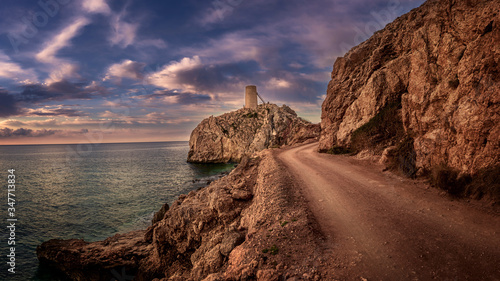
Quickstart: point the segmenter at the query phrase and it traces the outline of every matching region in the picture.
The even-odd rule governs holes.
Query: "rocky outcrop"
[[[140,264],[140,261],[149,256],[154,247],[143,239],[145,230],[122,234],[118,234],[103,241],[93,243],[89,243],[80,239],[62,240],[56,239],[50,240],[37,247],[37,256],[42,265],[56,269],[73,280],[83,280],[106,281],[113,280],[119,275],[132,276],[136,274]]]
[[[317,234],[317,230],[297,189],[293,189],[290,177],[275,159],[274,150],[267,150],[256,155],[252,159],[244,158],[240,165],[227,176],[216,181],[204,188],[179,197],[170,207],[166,206],[156,215],[154,224],[146,230],[116,235],[103,241],[90,243],[80,240],[49,240],[38,247],[37,254],[41,263],[57,269],[73,280],[142,280],[146,281],[187,280],[301,280],[331,280],[318,269],[321,262],[319,258],[321,238]]]
[[[407,143],[413,146],[416,169],[426,170],[443,163],[462,172],[472,174],[483,168],[498,165],[500,153],[500,39],[500,5],[498,1],[476,0],[430,0],[386,26],[383,30],[377,32],[369,39],[336,60],[322,110],[320,150],[325,151],[337,146],[350,147],[353,133],[374,118],[385,108],[396,103],[399,109],[394,113],[393,120],[402,124],[405,134],[399,138],[413,139]],[[399,145],[389,141],[386,146]]]
[[[312,124],[301,118],[289,107],[285,105],[279,107],[274,104],[260,104],[256,110],[245,108],[218,116],[205,119],[193,130],[189,141],[190,149],[187,161],[197,163],[217,163],[238,162],[244,157],[267,148],[293,144],[305,141],[309,139],[317,139],[319,135],[319,125]]]

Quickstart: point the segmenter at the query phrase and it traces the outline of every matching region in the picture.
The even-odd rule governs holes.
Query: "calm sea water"
[[[170,204],[180,195],[200,187],[200,184],[222,172],[231,170],[234,165],[195,165],[187,163],[188,143],[184,142],[103,144],[89,146],[69,145],[0,146],[0,181],[2,185],[0,200],[0,225],[2,230],[0,234],[0,253],[1,257],[0,280],[60,280],[43,269],[39,269],[35,251],[38,244],[53,238],[67,239],[74,238],[82,238],[88,241],[98,241],[114,234],[147,227],[154,213],[166,202]],[[15,234],[15,274],[9,274],[7,264],[9,252],[8,237],[10,233],[7,228],[8,222],[7,187],[8,169],[15,169],[16,184],[15,199],[15,218],[17,218]]]

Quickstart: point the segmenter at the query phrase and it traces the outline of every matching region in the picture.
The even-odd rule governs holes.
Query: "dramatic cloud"
[[[268,81],[266,86],[269,88],[273,89],[285,88],[289,88],[291,87],[291,83],[283,79],[275,78],[273,77]]]
[[[37,84],[25,85],[22,92],[15,95],[17,102],[34,103],[39,103],[49,101],[59,101],[73,99],[89,99],[95,96],[102,96],[107,94],[107,90],[95,82],[88,85],[81,83],[73,83],[66,80],[52,83],[47,85]]]
[[[40,120],[23,121],[8,119],[9,120],[2,121],[0,122],[0,126],[17,127],[17,128],[24,127],[30,127],[45,128],[49,127],[50,128],[56,127],[59,123],[54,119],[49,119],[38,121]]]
[[[107,90],[95,82],[86,85],[82,83],[72,83],[65,80],[52,83],[48,85],[38,84],[30,84],[21,86],[23,90],[18,93],[11,93],[4,89],[0,89],[0,117],[4,118],[17,115],[24,116],[28,115],[41,116],[66,116],[70,117],[87,115],[86,113],[77,110],[57,108],[55,109],[43,109],[35,110],[33,109],[27,110],[26,107],[31,107],[41,103],[52,101],[60,101],[74,99],[81,99],[88,100],[96,96],[103,96],[108,94]]]
[[[18,106],[17,102],[14,96],[9,94],[8,92],[2,89],[0,89],[0,117],[7,117],[20,114],[21,110]]]
[[[37,76],[33,69],[24,69],[18,64],[14,62],[0,49],[0,78],[6,78],[22,83],[26,84],[31,83],[37,83],[38,81]]]
[[[196,94],[189,92],[180,92],[176,90],[167,90],[165,91],[158,91],[153,94],[140,96],[136,97],[139,99],[154,105],[163,104],[163,105],[168,104],[178,104],[185,105],[205,103],[209,102],[213,99],[209,95],[201,94]]]
[[[82,0],[82,6],[87,12],[94,13],[110,14],[111,10],[106,1],[102,0]]]
[[[114,64],[109,67],[105,76],[104,80],[114,79],[120,83],[122,78],[128,78],[134,80],[142,80],[144,77],[143,71],[146,65],[147,64],[128,60],[124,60],[123,62]]]
[[[202,25],[207,25],[219,22],[232,15],[234,10],[244,1],[242,0],[233,0],[231,1],[212,1],[211,4],[213,5],[203,10],[206,11],[200,18],[199,21]]]
[[[58,116],[73,117],[83,116],[87,115],[83,112],[78,110],[70,109],[59,108],[57,109],[48,109],[30,110],[27,114],[27,116]]]
[[[299,114],[313,121],[319,121],[321,106],[335,59],[405,12],[421,4],[423,0],[394,1],[380,0],[319,0],[315,1],[283,0],[267,1],[263,0],[171,1],[119,1],[97,0],[59,1],[23,1],[2,1],[0,33],[6,40],[0,40],[0,128],[7,127],[12,129],[5,135],[35,135],[43,133],[21,131],[14,133],[15,129],[59,129],[65,131],[46,137],[47,143],[60,137],[66,142],[80,140],[75,129],[99,130],[103,122],[110,122],[119,132],[112,141],[171,139],[172,134],[186,138],[197,122],[210,115],[216,115],[242,107],[244,100],[244,87],[250,84],[257,85],[259,92],[266,101],[291,105]],[[23,143],[20,136],[13,141],[4,140],[3,143]],[[46,10],[48,2],[58,3],[58,7]],[[27,138],[28,143],[43,143],[41,139]],[[78,105],[70,105],[70,100],[78,100]]]
[[[112,29],[111,36],[109,39],[112,45],[117,45],[123,48],[125,48],[130,45],[134,44],[138,27],[139,27],[139,23],[130,23],[124,20],[125,12],[114,15],[111,20],[111,25]]]
[[[185,52],[194,54],[199,57],[207,58],[212,63],[232,63],[240,61],[247,61],[252,60],[260,62],[264,51],[270,50],[265,46],[268,39],[262,32],[261,36],[254,34],[250,34],[246,31],[241,31],[239,32],[234,32],[226,34],[219,38],[212,39],[198,47],[194,48],[188,48],[184,49]]]
[[[81,17],[83,18],[77,18],[73,23],[66,27],[58,34],[53,38],[47,42],[43,50],[36,54],[36,58],[40,61],[46,63],[56,63],[60,62],[60,59],[56,58],[57,53],[62,49],[69,46],[71,39],[75,37],[79,33],[80,29],[89,23],[89,19]]]
[[[78,18],[71,24],[65,28],[46,43],[44,48],[40,52],[36,54],[36,59],[41,62],[51,65],[51,72],[46,82],[49,83],[54,82],[73,77],[78,77],[77,71],[78,69],[77,65],[66,60],[57,57],[57,53],[62,49],[70,46],[70,42],[75,36],[79,34],[80,30],[90,22],[87,18],[82,17]]]
[[[173,62],[165,66],[159,71],[155,73],[150,74],[148,78],[147,77],[148,82],[156,86],[161,87],[167,89],[181,89],[194,90],[194,87],[192,83],[187,81],[183,81],[179,76],[188,71],[198,68],[202,66],[199,56],[195,56],[191,58],[186,57],[181,60],[177,62]]]
[[[40,130],[36,130],[21,128],[15,130],[5,127],[7,128],[1,128],[0,131],[0,138],[6,138],[27,137],[43,137],[53,135],[59,131],[53,130],[42,129]]]

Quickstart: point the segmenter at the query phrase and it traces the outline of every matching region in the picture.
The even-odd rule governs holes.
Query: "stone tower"
[[[246,86],[245,97],[245,108],[256,109],[258,104],[257,97],[258,96],[257,91],[257,87],[254,85],[248,85],[250,86]]]

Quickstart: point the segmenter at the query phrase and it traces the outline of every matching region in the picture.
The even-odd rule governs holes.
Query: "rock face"
[[[255,109],[242,109],[215,117],[204,119],[192,132],[189,143],[190,149],[187,161],[197,163],[217,163],[238,162],[244,157],[270,147],[278,147],[282,145],[290,145],[310,139],[317,139],[319,135],[319,126],[299,118],[291,108],[285,105],[279,107],[274,104],[261,104]]]
[[[337,146],[349,147],[354,132],[390,104],[399,104],[399,113],[393,117],[401,120],[406,135],[412,138],[417,168],[428,169],[443,163],[462,172],[473,174],[483,168],[499,165],[500,151],[500,2],[483,0],[429,0],[420,7],[402,16],[376,33],[369,39],[351,50],[343,57],[336,59],[326,97],[322,107],[320,150],[325,151]]]
[[[155,218],[153,225],[146,230],[116,235],[103,241],[89,243],[82,240],[50,240],[37,247],[37,256],[41,263],[57,269],[73,280],[85,281],[134,280],[143,281],[192,280],[284,280],[290,278],[299,278],[306,275],[331,280],[326,276],[318,276],[318,255],[321,251],[317,227],[297,189],[291,188],[290,177],[279,165],[272,151],[266,150],[252,159],[244,158],[240,165],[228,175],[199,190],[183,195],[169,207],[164,206]]]

